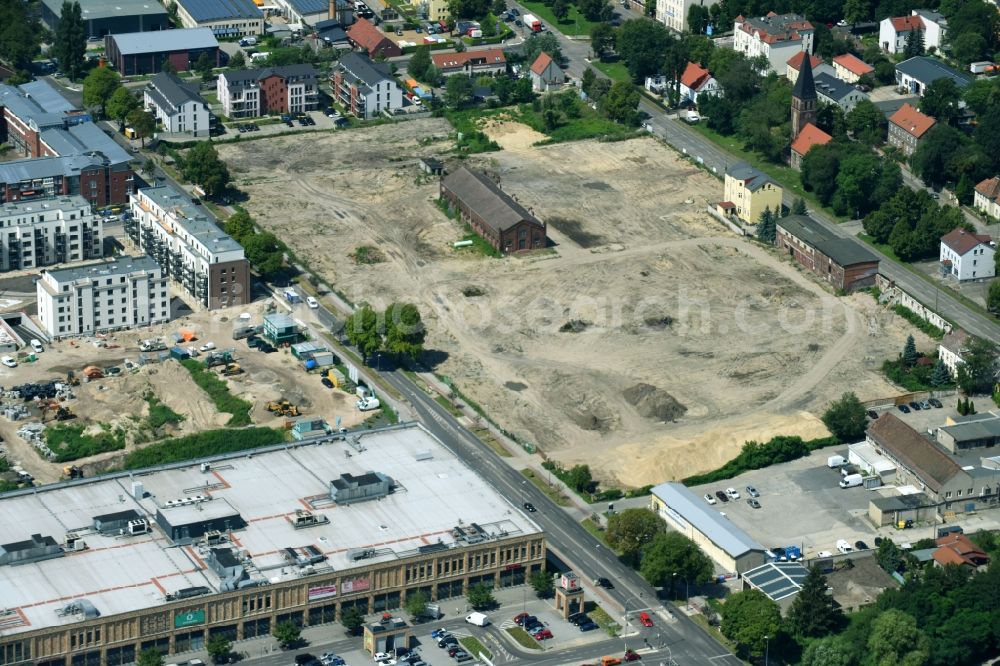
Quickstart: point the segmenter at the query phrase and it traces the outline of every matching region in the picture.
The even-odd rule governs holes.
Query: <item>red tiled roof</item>
[[[874,68],[852,54],[844,54],[833,58],[833,62],[841,66],[850,72],[859,76],[874,72]]]
[[[803,157],[812,147],[818,145],[824,145],[828,143],[832,140],[831,136],[811,123],[807,123],[800,132],[791,145],[791,151]]]
[[[370,22],[363,18],[360,18],[346,30],[349,39],[359,47],[365,49],[372,58],[381,52],[385,57],[400,56],[402,52],[399,46],[390,39]]]
[[[975,186],[975,191],[993,201],[1000,201],[1000,177],[994,177],[992,178],[986,179]]]
[[[531,71],[537,75],[541,76],[553,61],[549,54],[541,52],[530,68]]]
[[[889,118],[889,122],[896,125],[908,133],[919,139],[921,137],[936,124],[936,119],[921,113],[915,108],[909,104],[905,104]]]
[[[894,17],[890,19],[893,29],[897,32],[907,32],[915,30],[920,30],[924,29],[924,25],[920,16],[906,16],[904,17]]]
[[[977,546],[964,534],[953,533],[936,539],[938,547],[933,554],[934,559],[942,565],[951,563],[958,564],[966,564],[973,566],[989,563],[989,556]]]
[[[949,564],[961,565],[966,564],[966,560],[960,555],[950,548],[940,547],[933,551],[932,556],[935,561],[942,566]]]
[[[807,53],[806,51],[800,51],[787,60],[786,64],[796,71],[800,71],[802,64]],[[813,69],[814,69],[823,62],[821,58],[810,54],[810,63]]]
[[[732,202],[726,201],[722,201],[724,202],[719,202],[719,206],[723,207],[725,209],[730,209],[735,208],[735,204]]]
[[[506,63],[505,55],[503,49],[486,49],[488,50],[470,51],[455,53],[433,54],[432,59],[433,64],[440,70],[444,70],[465,67],[471,60],[473,65],[496,65]]]
[[[689,62],[681,78],[681,84],[690,89],[698,91],[711,76],[710,72],[706,69],[702,68],[699,64],[693,62]]]
[[[964,255],[969,251],[982,244],[989,244],[992,240],[990,236],[972,233],[968,232],[961,228],[956,228],[941,238],[941,242],[953,250],[960,255]]]

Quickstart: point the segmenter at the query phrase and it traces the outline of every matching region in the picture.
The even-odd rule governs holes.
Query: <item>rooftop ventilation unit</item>
[[[348,551],[347,555],[350,560],[356,561],[373,558],[376,553],[375,549],[355,549]]]
[[[302,529],[312,527],[329,523],[329,518],[325,515],[316,515],[307,510],[297,509],[292,521],[294,529]]]
[[[171,508],[181,506],[187,506],[209,501],[212,498],[202,495],[195,495],[195,496],[178,499],[170,500],[163,504],[162,508]]]

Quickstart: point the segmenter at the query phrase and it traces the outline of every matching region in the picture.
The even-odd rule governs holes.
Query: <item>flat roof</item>
[[[938,430],[946,433],[958,442],[991,438],[1000,437],[1000,418],[995,417],[973,420],[949,426],[940,426]]]
[[[97,153],[103,156],[112,164],[121,164],[130,162],[133,157],[129,153],[91,121],[63,128],[49,128],[41,132],[41,139],[59,155],[69,155]]]
[[[167,15],[164,6],[153,0],[79,0],[82,17],[85,21],[107,18],[115,18],[125,16],[156,15]],[[57,17],[61,14],[62,0],[42,0]]]
[[[140,271],[160,271],[160,266],[153,258],[147,255],[137,257],[125,256],[113,261],[101,262],[54,270],[47,270],[47,274],[58,283],[70,282],[82,279],[107,277],[113,275],[122,275]]]
[[[170,186],[160,186],[140,189],[139,192],[171,215],[171,218],[191,236],[207,247],[210,251],[218,253],[242,250],[242,246],[210,220],[200,208],[192,203],[189,197]]]
[[[769,562],[761,566],[743,573],[743,577],[752,587],[761,591],[773,601],[777,602],[797,594],[801,589],[803,582],[808,575],[808,569],[799,562]]]
[[[260,8],[256,6],[252,0],[178,0],[179,4],[184,8],[194,21],[199,22],[233,18],[238,19],[263,19],[263,13]]]
[[[78,194],[72,194],[40,199],[32,199],[25,201],[7,202],[0,205],[0,216],[9,216],[68,209],[74,209],[82,207],[90,207],[91,203]]]
[[[206,562],[207,549],[198,545],[176,545],[153,521],[158,511],[203,515],[232,507],[247,524],[235,532],[232,546],[244,549],[254,562],[252,579],[273,583],[301,579],[310,572],[288,562],[286,548],[324,558],[312,565],[314,573],[342,576],[337,586],[356,579],[373,564],[413,557],[430,549],[461,549],[473,539],[468,535],[475,525],[482,542],[506,536],[541,535],[539,527],[421,426],[412,424],[350,434],[346,441],[335,436],[278,446],[213,458],[210,471],[201,471],[200,460],[0,494],[0,530],[5,542],[21,542],[37,533],[63,544],[68,531],[80,529],[87,548],[52,559],[14,566],[0,566],[0,598],[22,623],[0,623],[0,638],[42,628],[71,625],[80,617],[59,612],[72,600],[88,600],[103,617],[163,606],[166,594],[201,585],[219,592],[221,579]],[[330,501],[330,482],[345,473],[363,475],[374,470],[394,479],[394,492],[380,499],[339,506]],[[102,535],[89,529],[94,517],[134,508],[154,525],[151,533],[134,536]],[[307,506],[316,518],[329,521],[297,530],[291,521]],[[166,503],[198,496],[208,499],[165,509]],[[132,481],[142,483],[141,499],[134,498]]]
[[[735,558],[752,551],[762,551],[766,549],[748,534],[709,506],[680,482],[668,482],[653,487],[651,492],[660,499],[683,519],[692,525],[719,547]]]
[[[182,51],[196,49],[218,48],[218,42],[211,28],[205,27],[116,34],[110,36],[114,41],[119,52],[123,55]]]

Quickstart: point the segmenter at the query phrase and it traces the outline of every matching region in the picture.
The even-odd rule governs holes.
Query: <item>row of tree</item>
[[[244,210],[239,210],[226,220],[224,228],[226,232],[244,248],[246,258],[264,280],[272,278],[283,270],[286,247],[272,232],[257,230],[251,218]]]
[[[863,218],[863,230],[878,243],[888,244],[899,258],[905,261],[913,261],[938,256],[941,237],[957,228],[973,230],[958,207],[942,206],[924,190],[915,191],[906,187],[898,187],[894,194],[879,189],[879,193],[883,198],[880,205]],[[813,148],[806,157],[802,168],[805,174],[805,163],[819,148]]]
[[[408,358],[415,361],[423,351],[426,330],[419,311],[415,305],[408,303],[393,303],[383,312],[379,313],[367,304],[357,308],[344,324],[344,334],[349,342],[356,347],[367,364],[374,355],[385,352],[399,359]]]
[[[29,12],[29,5],[19,0],[0,0],[0,58],[18,72],[18,80],[14,83],[27,81],[29,76],[28,70],[34,57],[38,55],[42,38],[46,32],[33,12]]]
[[[861,218],[872,211],[903,187],[902,174],[898,165],[877,155],[870,147],[844,140],[834,140],[824,145],[812,147],[803,159],[800,178],[804,189],[813,192],[822,204],[831,206],[837,214]]]

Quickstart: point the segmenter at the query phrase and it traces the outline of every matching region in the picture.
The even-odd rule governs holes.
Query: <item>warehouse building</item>
[[[264,13],[252,0],[176,0],[178,17],[185,28],[209,28],[217,38],[229,38],[261,35],[264,30]]]
[[[36,283],[38,317],[50,338],[57,339],[71,336],[88,335],[164,323],[170,320],[170,298],[166,280],[159,265],[150,256],[130,257],[125,256],[113,262],[104,262],[45,272]]]
[[[155,0],[79,0],[86,36],[90,38],[102,38],[109,34],[165,30],[170,27],[167,12],[163,5]],[[63,0],[43,0],[41,7],[43,21],[53,32],[57,31],[62,8]]]
[[[249,265],[241,245],[224,232],[183,194],[168,186],[141,189],[130,197],[130,214],[125,223],[125,230],[131,243],[138,249],[152,256],[160,265],[165,276],[170,277],[201,305],[210,309],[245,304],[251,299]]]
[[[103,255],[102,219],[94,215],[91,204],[79,194],[0,205],[0,267],[0,271],[35,269],[58,263],[74,262],[99,258]]]
[[[765,548],[750,536],[704,502],[681,483],[669,482],[654,487],[651,492],[651,509],[667,522],[670,527],[691,539],[724,570],[741,574],[766,563]]]
[[[134,662],[142,650],[153,648],[169,655],[201,649],[215,635],[238,641],[268,635],[278,623],[289,621],[306,626],[332,625],[347,608],[374,614],[401,607],[409,594],[421,593],[436,601],[459,597],[475,584],[504,587],[522,584],[545,564],[546,542],[538,526],[418,424],[257,449],[249,456],[245,452],[6,493],[0,500],[0,597],[3,601],[3,665],[123,664]],[[375,475],[367,500],[342,505],[331,493],[333,482],[346,476],[363,486]]]
[[[199,27],[150,33],[130,33],[109,35],[105,39],[106,56],[110,64],[123,76],[130,76],[152,74],[162,71],[165,62],[169,61],[176,72],[189,71],[204,53],[208,55],[214,67],[221,66],[219,45],[211,29]]]

